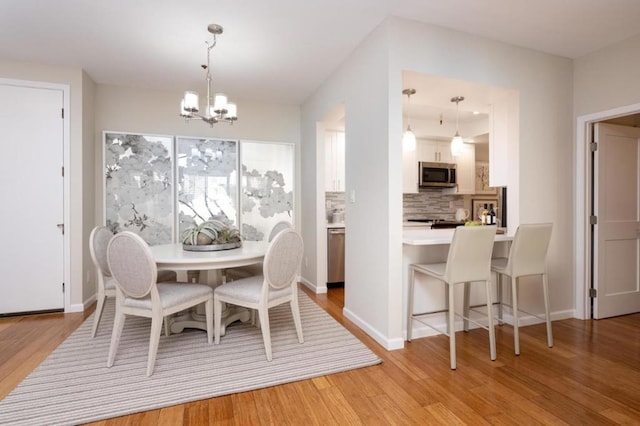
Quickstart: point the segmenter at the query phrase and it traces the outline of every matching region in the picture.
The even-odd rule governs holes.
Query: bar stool
[[[480,226],[476,227],[457,227],[450,246],[446,263],[426,264],[412,264],[408,298],[407,317],[407,340],[411,342],[412,334],[412,320],[416,320],[429,327],[441,333],[442,331],[423,321],[419,317],[447,311],[447,330],[443,334],[448,335],[450,343],[450,363],[452,371],[456,369],[455,324],[455,285],[477,281],[483,281],[486,287],[488,327],[471,320],[476,324],[488,330],[489,334],[490,352],[491,361],[496,359],[496,352],[491,293],[491,258],[496,230],[496,226]],[[447,307],[443,310],[418,313],[413,313],[415,280],[415,273],[421,273],[439,280],[443,282],[447,290],[445,294],[445,303]]]
[[[512,308],[514,335],[514,350],[516,355],[520,355],[519,332],[519,311],[535,317],[546,322],[547,338],[548,347],[553,347],[553,340],[550,314],[546,260],[552,229],[552,223],[545,223],[541,224],[522,224],[518,227],[513,241],[511,245],[508,258],[496,258],[491,260],[491,270],[497,273],[498,291],[498,296],[500,304],[499,319],[502,323],[502,305]],[[543,318],[537,315],[524,311],[518,307],[518,290],[519,278],[526,276],[534,276],[541,274],[545,309],[545,317]],[[503,274],[511,278],[511,294],[512,298],[511,306],[502,302],[502,278]]]

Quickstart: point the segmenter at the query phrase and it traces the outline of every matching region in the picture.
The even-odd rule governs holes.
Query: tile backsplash
[[[403,220],[415,218],[428,218],[448,220],[455,220],[455,209],[464,207],[464,196],[444,194],[441,189],[421,189],[419,193],[407,193],[403,194]]]
[[[344,211],[345,209],[345,192],[325,192],[325,202],[326,220],[330,221],[333,210],[336,209]]]

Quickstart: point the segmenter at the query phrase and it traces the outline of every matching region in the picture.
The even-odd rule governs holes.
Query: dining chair
[[[222,271],[222,281],[223,283],[262,274],[262,265],[258,264],[250,265],[239,267],[226,269]],[[268,237],[268,242],[271,242],[280,231],[293,228],[292,222],[286,221],[280,221],[273,226]]]
[[[303,241],[300,235],[293,229],[285,229],[278,233],[270,244],[263,262],[263,274],[240,279],[217,287],[214,292],[214,323],[215,343],[220,344],[222,302],[257,310],[258,312],[267,360],[272,361],[272,352],[270,332],[269,313],[270,308],[286,303],[290,305],[299,343],[304,342],[298,303],[298,289],[296,280],[303,256]]]
[[[547,341],[548,347],[553,347],[553,339],[551,323],[547,273],[546,268],[546,259],[552,231],[552,223],[543,223],[539,224],[522,224],[518,227],[509,251],[508,258],[494,258],[491,262],[491,270],[497,273],[497,283],[499,312],[498,319],[502,323],[502,306],[509,306],[512,311],[513,320],[514,350],[516,355],[520,355],[519,328],[519,312],[523,312],[546,322]],[[518,286],[522,277],[540,275],[543,291],[545,314],[544,318],[538,315],[527,312],[519,308],[519,297]],[[511,278],[511,306],[502,302],[502,279],[505,275]]]
[[[496,226],[488,226],[466,227],[462,226],[456,228],[449,249],[446,263],[418,264],[410,265],[411,276],[409,286],[407,313],[407,340],[411,342],[412,338],[413,319],[449,337],[450,349],[450,365],[452,370],[456,370],[455,311],[455,287],[459,284],[466,284],[477,281],[485,282],[487,305],[487,327],[462,315],[464,319],[471,321],[489,331],[490,357],[492,361],[496,359],[495,332],[493,323],[491,273],[491,258],[496,230]],[[445,309],[426,312],[414,313],[414,293],[416,272],[436,279],[445,284]],[[447,328],[445,332],[424,321],[423,316],[430,315],[443,312],[447,312]]]
[[[207,336],[208,342],[212,344],[213,296],[213,289],[208,285],[193,283],[157,283],[157,269],[155,261],[147,243],[135,233],[125,231],[115,235],[108,244],[107,253],[108,264],[116,283],[116,311],[107,365],[109,367],[113,366],[127,315],[131,315],[151,318],[151,329],[146,376],[152,376],[164,317],[205,302]]]
[[[97,226],[90,232],[89,243],[90,254],[96,270],[97,280],[97,303],[92,330],[92,337],[96,336],[103,312],[106,299],[110,297],[115,297],[116,291],[116,287],[114,279],[111,274],[107,260],[107,246],[114,234],[107,228],[103,226]],[[167,270],[158,271],[158,282],[175,282],[177,278],[176,272]],[[165,325],[165,333],[169,335],[169,325],[167,321]]]

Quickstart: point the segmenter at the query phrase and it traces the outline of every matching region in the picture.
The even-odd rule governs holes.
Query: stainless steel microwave
[[[455,187],[457,182],[456,179],[456,164],[431,162],[419,162],[419,187],[433,187],[446,188]]]

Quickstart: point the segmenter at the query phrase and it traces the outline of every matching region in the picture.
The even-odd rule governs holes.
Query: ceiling
[[[297,0],[244,0],[240,2],[200,0],[118,0],[98,1],[76,0],[2,0],[0,7],[0,59],[41,63],[83,68],[96,83],[169,90],[204,89],[204,73],[200,67],[206,60],[207,26],[212,23],[221,24],[225,29],[212,53],[212,69],[215,91],[222,90],[232,99],[248,99],[300,105],[338,67],[368,34],[389,15],[421,21],[570,58],[576,58],[640,33],[640,0],[538,0],[534,1],[494,0],[348,0],[301,1]]]

